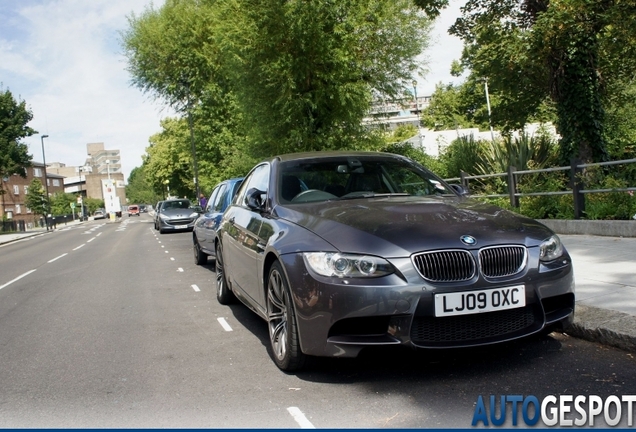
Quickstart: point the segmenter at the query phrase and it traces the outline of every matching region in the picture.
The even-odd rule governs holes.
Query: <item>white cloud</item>
[[[127,177],[133,167],[139,166],[150,136],[160,131],[160,120],[170,112],[131,86],[119,43],[119,32],[127,28],[127,16],[140,13],[151,4],[151,0],[59,0],[54,2],[42,0],[22,0],[0,4],[0,82],[17,97],[26,101],[35,116],[30,125],[40,133],[25,140],[36,161],[42,161],[40,134],[49,134],[46,143],[46,162],[60,162],[70,165],[82,165],[86,158],[86,143],[104,142],[106,148],[121,149],[123,171]],[[445,32],[459,14],[460,0],[451,0],[451,6],[443,12],[434,29],[434,34],[439,38],[428,53],[430,73],[419,79],[418,90],[422,94],[431,94],[437,82],[457,81],[449,73],[451,61],[460,57],[461,47],[460,41]],[[153,1],[155,7],[160,7],[164,0]]]

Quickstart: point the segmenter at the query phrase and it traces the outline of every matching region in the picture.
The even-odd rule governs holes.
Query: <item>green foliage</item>
[[[136,204],[153,203],[163,198],[161,195],[156,193],[152,186],[152,184],[148,181],[144,166],[134,168],[130,173],[126,187],[126,196],[130,204],[138,203]]]
[[[455,177],[460,177],[462,171],[471,174],[476,174],[476,168],[482,161],[484,157],[486,149],[484,141],[476,141],[472,135],[467,137],[463,136],[454,140],[445,148],[442,151],[439,158],[441,163],[445,169],[443,173],[444,177],[448,178]]]
[[[572,194],[564,195],[548,195],[521,197],[519,200],[520,208],[517,210],[522,214],[535,219],[572,219],[574,215]],[[533,193],[558,192],[567,191],[569,188],[567,175],[562,172],[551,172],[549,173],[542,173],[530,174],[521,176],[517,185],[518,191],[522,193]]]
[[[430,21],[414,8],[410,0],[371,2],[364,0],[318,0],[310,2],[273,2],[262,0],[226,0],[218,2],[218,23],[223,49],[227,56],[228,76],[232,79],[240,110],[244,117],[251,154],[257,158],[288,152],[351,148],[371,145],[372,138],[361,123],[369,108],[372,91],[391,97],[401,94],[418,68],[416,58],[427,45]]]
[[[85,207],[88,214],[91,214],[96,210],[100,208],[105,208],[105,205],[104,200],[100,199],[92,198],[84,198],[83,203]]]
[[[477,163],[476,167],[479,174],[496,173],[508,172],[508,167],[512,166],[519,170],[536,169],[540,169],[557,161],[556,155],[558,148],[549,136],[542,134],[532,136],[524,132],[517,136],[506,136],[493,142],[489,141],[484,143],[485,151],[482,156],[482,161]]]
[[[23,177],[26,177],[26,173],[25,168],[31,165],[32,156],[28,154],[28,146],[20,141],[22,139],[33,135],[38,132],[27,126],[33,117],[32,113],[27,107],[24,101],[17,102],[11,93],[8,89],[3,91],[0,86],[0,178],[14,174],[18,174]]]
[[[38,178],[34,178],[30,183],[28,190],[26,194],[25,201],[26,206],[36,215],[43,215],[47,214],[46,192],[42,183]]]
[[[77,199],[76,195],[68,193],[55,193],[51,198],[51,214],[54,216],[67,215],[72,213],[73,211],[70,206],[71,203],[77,203]],[[76,204],[77,209],[75,213],[79,213],[79,209],[80,205]]]
[[[585,212],[587,219],[596,220],[630,220],[636,212],[636,199],[633,195],[633,192],[612,192],[610,193],[601,193],[587,194]],[[625,182],[612,178],[606,178],[601,185],[601,189],[620,189],[628,186]]]

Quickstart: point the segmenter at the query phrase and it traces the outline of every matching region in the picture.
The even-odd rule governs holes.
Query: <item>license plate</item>
[[[435,295],[435,317],[463,315],[497,311],[525,307],[525,285],[514,286],[473,291],[438,294]]]
[[[188,225],[175,225],[174,228],[177,229],[184,229],[188,228]]]

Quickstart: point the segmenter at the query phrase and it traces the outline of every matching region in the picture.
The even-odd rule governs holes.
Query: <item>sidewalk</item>
[[[7,234],[0,234],[0,245],[17,241],[22,239],[56,231],[59,231],[71,226],[76,225],[83,223],[83,222],[79,220],[59,224],[55,229],[50,229],[47,231],[46,227],[29,229],[28,231],[22,232],[15,232]]]
[[[604,236],[559,234],[573,260],[576,286],[576,307],[574,324],[566,333],[572,336],[603,343],[636,353],[636,237],[612,237]],[[21,233],[0,235],[0,244],[6,243],[28,237],[46,233],[46,228]],[[75,221],[64,225],[58,226],[58,230],[81,222]]]

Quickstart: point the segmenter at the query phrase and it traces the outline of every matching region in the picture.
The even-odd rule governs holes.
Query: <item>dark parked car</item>
[[[235,178],[224,181],[215,186],[209,198],[205,212],[201,214],[195,223],[193,234],[194,261],[198,265],[206,264],[208,256],[214,256],[217,233],[221,219],[223,213],[230,203],[242,181],[242,178]]]
[[[185,230],[192,231],[195,222],[199,215],[197,209],[193,207],[190,201],[186,199],[170,199],[162,202],[155,219],[155,228],[162,234],[168,231],[183,231]]]
[[[573,319],[575,302],[573,270],[570,256],[554,233],[539,222],[466,197],[462,186],[452,187],[420,165],[402,156],[367,152],[320,152],[278,156],[255,166],[245,178],[231,206],[223,213],[216,252],[218,301],[227,305],[235,295],[268,323],[273,360],[283,371],[302,368],[306,355],[345,357],[356,356],[365,346],[402,345],[418,348],[449,348],[495,344],[570,325]]]

